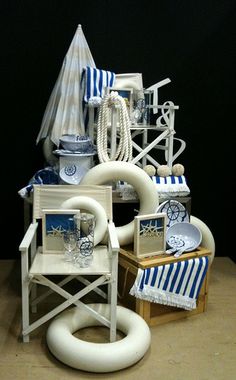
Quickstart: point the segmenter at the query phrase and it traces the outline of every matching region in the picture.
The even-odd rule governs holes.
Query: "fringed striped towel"
[[[196,302],[204,279],[207,272],[208,264],[208,257],[199,257],[201,258],[196,258],[155,267],[144,269],[146,270],[139,269],[135,282],[129,293],[138,298],[152,302],[182,308],[186,310],[191,310],[196,308]]]
[[[171,175],[166,177],[155,176],[151,176],[152,180],[156,186],[157,190],[160,195],[164,195],[166,196],[170,195],[185,196],[189,194],[190,190],[187,184],[186,178],[184,175],[180,176],[175,176]]]
[[[99,69],[88,66],[84,68],[82,80],[83,79],[84,82],[84,102],[88,102],[91,97],[102,97],[104,96],[104,92],[106,87],[112,87],[114,83],[115,79],[115,74],[112,72]]]

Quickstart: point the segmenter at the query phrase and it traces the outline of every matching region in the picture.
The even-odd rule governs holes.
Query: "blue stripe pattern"
[[[84,69],[83,74],[83,78],[85,91],[84,96],[84,101],[87,102],[90,98],[95,96],[99,97],[103,97],[104,96],[104,92],[106,87],[112,87],[114,84],[115,78],[115,74],[112,72],[99,69],[88,66]]]
[[[171,176],[163,177],[157,176],[153,176],[151,177],[154,183],[159,184],[168,184],[166,183],[173,184],[186,184],[186,180],[185,176],[177,176],[169,175]]]
[[[144,270],[139,284],[139,291],[142,292],[147,286],[159,290],[177,295],[189,297],[191,299],[197,299],[204,279],[206,275],[209,263],[208,256],[172,263],[161,266],[149,268]]]

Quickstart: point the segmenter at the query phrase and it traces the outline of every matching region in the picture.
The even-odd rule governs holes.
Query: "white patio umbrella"
[[[85,37],[83,33],[81,25],[78,25],[76,32],[66,55],[60,72],[48,102],[43,118],[40,131],[37,137],[36,143],[48,136],[55,145],[59,146],[59,138],[64,134],[68,134],[85,135],[85,127],[83,113],[83,97],[81,83],[81,79],[83,68],[86,66],[96,67],[91,53]]]

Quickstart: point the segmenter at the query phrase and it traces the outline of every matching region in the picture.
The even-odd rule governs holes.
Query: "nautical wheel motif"
[[[64,168],[64,171],[67,176],[73,176],[76,172],[76,165],[72,164],[74,165],[69,165]]]
[[[168,228],[172,225],[178,222],[189,222],[189,216],[187,211],[185,207],[179,202],[175,200],[169,200],[164,202],[158,207],[157,212],[162,212],[166,213],[167,217],[167,228]]]

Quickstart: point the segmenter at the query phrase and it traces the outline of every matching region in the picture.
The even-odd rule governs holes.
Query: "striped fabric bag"
[[[114,83],[115,79],[115,74],[112,72],[98,69],[93,67],[87,66],[88,67],[84,68],[82,81],[83,80],[84,81],[83,86],[84,84],[84,101],[87,103],[91,97],[102,97],[104,96],[105,88],[108,87],[112,87]]]
[[[208,268],[209,261],[207,256],[173,263],[165,265],[144,269],[146,270],[139,269],[135,282],[129,293],[138,298],[148,301],[185,309],[186,310],[191,310],[196,308],[196,302]]]

